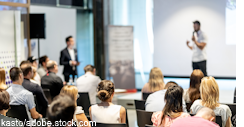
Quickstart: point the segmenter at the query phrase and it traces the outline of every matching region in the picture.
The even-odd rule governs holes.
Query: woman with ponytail
[[[97,91],[98,92],[97,95],[98,97],[101,101],[101,103],[93,105],[89,108],[89,112],[91,120],[94,121],[101,123],[125,123],[126,121],[126,112],[125,108],[119,105],[114,105],[112,102],[112,101],[114,94],[114,90],[115,88],[114,83],[108,80],[103,80],[98,84]]]

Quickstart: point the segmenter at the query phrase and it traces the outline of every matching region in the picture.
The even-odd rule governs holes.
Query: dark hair
[[[92,71],[96,68],[94,66],[90,65],[86,65],[84,68],[85,73],[88,72],[94,72]]]
[[[163,114],[162,117],[161,124],[164,124],[164,119],[167,115],[168,116],[173,119],[179,117],[181,113],[182,112],[183,112],[182,104],[183,88],[180,86],[172,85],[174,86],[170,86],[167,90],[165,94],[165,98],[164,99],[166,103],[163,109],[162,114]]]
[[[73,118],[73,117],[75,110],[75,105],[73,101],[68,95],[61,94],[57,96],[53,99],[53,101],[49,107],[48,110],[48,120],[52,122],[53,124],[53,126],[56,121],[65,121],[67,124],[67,122],[72,120]]]
[[[16,67],[14,67],[10,69],[10,77],[13,82],[19,80],[19,76],[22,72],[23,73],[20,68]]]
[[[32,71],[32,67],[31,64],[27,63],[25,63],[20,66],[20,67],[22,71],[24,76],[27,76],[29,73],[30,72]]]
[[[201,98],[200,95],[200,91],[199,87],[200,89],[201,80],[204,76],[203,72],[201,70],[197,69],[193,70],[193,71],[190,78],[190,86],[188,90],[190,100],[192,101],[190,102],[194,102],[196,100]]]
[[[68,36],[67,38],[66,36],[66,44],[68,42],[70,38],[74,38],[72,36]]]
[[[46,59],[49,58],[45,55],[39,58],[39,64],[44,65],[41,63],[46,62]]]
[[[112,82],[108,80],[102,80],[98,85],[97,89],[98,93],[97,95],[98,97],[101,101],[105,101],[109,99],[114,92],[115,87],[113,82]]]
[[[192,23],[197,24],[200,26],[201,25],[199,21],[197,20]]]
[[[167,83],[164,88],[164,89],[168,89],[168,87],[176,85],[174,86],[178,86],[178,84],[177,83],[173,81],[171,81],[167,82]]]
[[[4,90],[0,90],[0,110],[6,110],[10,108],[9,101],[10,103],[10,96],[8,92]]]

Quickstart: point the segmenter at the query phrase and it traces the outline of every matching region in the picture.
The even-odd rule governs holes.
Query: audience
[[[182,118],[174,121],[174,123],[172,123],[171,127],[219,127],[219,125],[215,123],[214,124],[215,118],[215,114],[213,110],[209,108],[205,107],[204,107],[200,109],[195,116],[191,117]]]
[[[102,102],[98,104],[93,105],[89,108],[89,112],[91,120],[94,121],[101,123],[125,123],[126,121],[126,112],[125,108],[119,105],[114,105],[112,102],[112,101],[114,94],[114,90],[115,88],[114,83],[108,80],[102,80],[98,85],[97,89],[98,93],[97,95],[98,97]]]
[[[145,106],[145,110],[147,111],[151,111],[153,112],[158,111],[162,111],[164,107],[166,102],[164,101],[166,90],[167,92],[167,88],[171,87],[169,86],[174,86],[174,85],[178,86],[178,84],[174,82],[171,81],[167,83],[164,89],[153,93],[149,95],[146,101]],[[187,112],[186,107],[186,105],[182,97],[183,103],[183,111],[186,112]]]
[[[41,86],[40,82],[35,81],[34,79],[37,73],[36,70],[37,69],[32,66],[33,74],[30,80],[32,82],[39,85],[40,86]]]
[[[8,88],[7,91],[9,93],[10,97],[10,105],[27,105],[28,109],[30,112],[31,116],[33,119],[37,119],[42,117],[42,115],[37,112],[35,106],[34,97],[32,93],[24,88],[22,85],[24,79],[23,74],[20,68],[14,67],[10,69],[10,77],[12,81],[12,83],[11,87]]]
[[[41,66],[42,67],[38,68],[37,72],[40,76],[41,78],[46,75],[48,71],[47,68],[47,63],[49,60],[49,58],[45,55],[39,58],[39,64],[41,64]]]
[[[47,63],[47,65],[48,73],[44,76],[41,78],[41,84],[43,85],[47,85],[50,90],[51,97],[53,98],[59,94],[61,89],[62,89],[63,85],[63,83],[62,79],[58,76],[56,75],[58,71],[58,66],[56,61],[50,60]]]
[[[195,100],[200,99],[200,92],[199,87],[200,89],[201,80],[204,76],[203,72],[201,70],[197,69],[195,69],[192,73],[190,79],[190,85],[189,89],[186,90],[184,94],[184,99],[186,103],[193,103]]]
[[[81,106],[77,106],[77,103],[76,102],[79,97],[78,90],[75,86],[67,85],[65,86],[61,89],[60,94],[66,95],[70,96],[73,101],[73,104],[74,102],[76,108],[75,109],[74,118],[73,118],[74,120],[80,122],[81,120],[83,124],[86,120],[88,123],[88,120],[84,113],[84,111]]]
[[[29,57],[28,57],[27,61],[29,61],[32,65],[33,67],[37,69],[38,67],[38,65],[36,61],[37,59],[33,56]],[[38,75],[40,74],[36,74],[33,79],[39,83],[40,85],[41,77]]]
[[[168,127],[170,127],[172,123],[176,120],[182,118],[191,116],[187,113],[185,113],[184,114],[182,105],[183,97],[183,91],[182,87],[181,87],[177,85],[173,85],[169,87],[168,88],[166,92],[165,97],[164,99],[166,103],[162,111],[157,112],[153,113],[152,118],[151,116],[152,123],[153,121],[153,126]]]
[[[213,109],[215,113],[215,115],[220,116],[221,116],[222,120],[222,127],[231,127],[231,119],[230,119],[232,115],[230,108],[226,105],[221,104],[217,103],[219,102],[219,89],[218,85],[216,81],[213,77],[204,77],[201,82],[200,89],[201,99],[195,100],[191,107],[191,113],[196,114],[200,108],[201,109],[203,107],[207,107]]]
[[[15,125],[11,125],[11,126],[12,127],[24,127],[19,125],[22,125],[17,123],[21,123],[20,122],[20,121],[14,118],[7,117],[6,114],[10,108],[9,101],[10,103],[10,96],[8,92],[4,90],[0,90],[0,117],[1,121],[1,127],[11,127],[9,126],[7,126],[6,122],[15,123]],[[6,126],[2,124],[3,123],[5,122]],[[16,123],[16,121],[17,121],[19,122]]]
[[[71,96],[58,95],[60,96],[56,96],[51,104],[48,109],[48,121],[51,121],[52,125],[52,126],[57,127],[71,127],[72,121],[75,110],[75,104],[71,98],[69,97]],[[67,123],[71,123],[65,126],[65,124],[60,124],[65,122]],[[62,121],[61,123],[58,121]]]
[[[30,81],[31,77],[33,77],[33,68],[30,63],[25,63],[20,66],[20,67],[22,71],[24,76],[24,80],[22,84],[23,87],[29,91],[33,93],[33,95],[36,95],[37,104],[38,104],[39,111],[45,118],[46,114],[46,111],[48,106],[48,102],[45,96],[41,87],[41,86]]]
[[[97,93],[96,90],[98,85],[101,81],[101,79],[97,76],[96,75],[96,71],[95,67],[91,65],[88,65],[84,67],[85,75],[82,76],[78,78],[76,83],[77,85],[78,91],[81,92],[87,92],[89,93],[90,103],[92,104],[96,104],[96,97]]]
[[[5,74],[5,70],[2,68],[0,68],[0,90],[5,90],[9,87],[6,85],[6,79],[4,78],[6,78]]]
[[[143,87],[141,91],[143,93],[141,94],[146,93],[151,93],[164,89],[165,84],[164,83],[164,77],[162,73],[160,68],[155,67],[153,68],[152,68],[150,72],[149,79],[148,83],[146,83]]]

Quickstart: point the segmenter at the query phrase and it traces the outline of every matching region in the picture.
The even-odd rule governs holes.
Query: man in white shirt
[[[77,79],[77,84],[78,92],[88,92],[89,94],[89,96],[91,104],[96,104],[97,87],[98,85],[101,81],[101,79],[97,76],[96,75],[96,71],[95,67],[91,65],[88,65],[84,67],[85,74]]]
[[[191,42],[187,41],[187,45],[193,52],[192,60],[192,64],[193,70],[198,69],[200,69],[204,74],[204,76],[207,76],[206,65],[207,59],[206,46],[207,42],[207,38],[204,32],[200,30],[200,22],[198,21],[194,21],[193,24],[194,30],[192,38],[193,43],[194,42],[192,46],[189,45],[189,43]]]

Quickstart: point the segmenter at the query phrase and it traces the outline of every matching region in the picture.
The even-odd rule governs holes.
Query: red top
[[[195,116],[191,117],[187,117],[175,120],[172,124],[171,127],[219,127],[219,125],[215,123],[202,118],[200,117]]]

